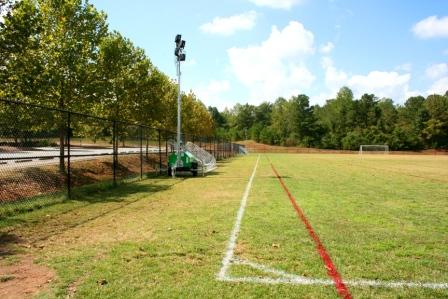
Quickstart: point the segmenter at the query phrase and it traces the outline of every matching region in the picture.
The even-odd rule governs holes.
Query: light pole
[[[181,35],[177,34],[175,38],[175,43],[176,45],[174,53],[176,57],[176,68],[178,79],[178,96],[177,103],[178,101],[177,114],[177,139],[176,150],[177,152],[176,167],[182,167],[181,152],[181,76],[180,65],[181,61],[185,61],[186,55],[183,53],[185,45],[185,41],[181,39]],[[174,170],[173,174],[176,172]]]

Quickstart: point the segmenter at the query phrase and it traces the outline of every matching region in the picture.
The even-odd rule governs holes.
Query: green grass
[[[0,264],[17,260],[23,253],[35,255],[39,263],[51,267],[58,275],[48,291],[38,294],[40,298],[66,297],[70,290],[76,289],[75,298],[195,298],[237,297],[252,298],[337,298],[334,286],[262,285],[258,284],[221,282],[216,279],[245,186],[257,159],[255,154],[222,162],[216,172],[206,177],[171,179],[153,178],[97,192],[80,194],[76,199],[0,220],[0,236],[10,236],[3,245]],[[367,279],[448,282],[448,220],[448,156],[388,156],[268,154],[262,156],[249,198],[235,252],[239,257],[287,272],[312,278],[327,278],[326,270],[304,225],[300,222],[271,169],[268,158],[272,161],[324,244],[344,279]],[[433,290],[413,288],[394,289],[363,287],[349,287],[355,298],[447,298],[448,290]],[[238,277],[253,276],[274,277],[240,264],[230,268],[230,275]]]

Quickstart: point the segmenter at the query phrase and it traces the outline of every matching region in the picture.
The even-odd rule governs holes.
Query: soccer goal
[[[389,146],[387,145],[360,145],[359,152],[359,154],[388,154],[389,152]]]

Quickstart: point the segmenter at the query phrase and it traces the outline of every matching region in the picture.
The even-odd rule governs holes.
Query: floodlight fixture
[[[181,49],[184,49],[186,43],[185,40],[182,40],[180,46]]]
[[[177,34],[175,38],[175,43],[178,44],[180,43],[181,39],[181,35],[179,34]]]

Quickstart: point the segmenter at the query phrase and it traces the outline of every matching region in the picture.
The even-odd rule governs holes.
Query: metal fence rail
[[[70,198],[75,191],[87,187],[94,189],[102,184],[116,185],[118,182],[144,178],[150,175],[166,175],[168,157],[175,149],[175,133],[173,132],[118,120],[112,120],[80,113],[13,101],[0,99],[0,216],[7,213]],[[182,139],[185,143],[190,141],[213,154],[218,161],[234,156],[240,152],[241,145],[235,144],[223,139],[210,136],[197,136],[184,134]]]

